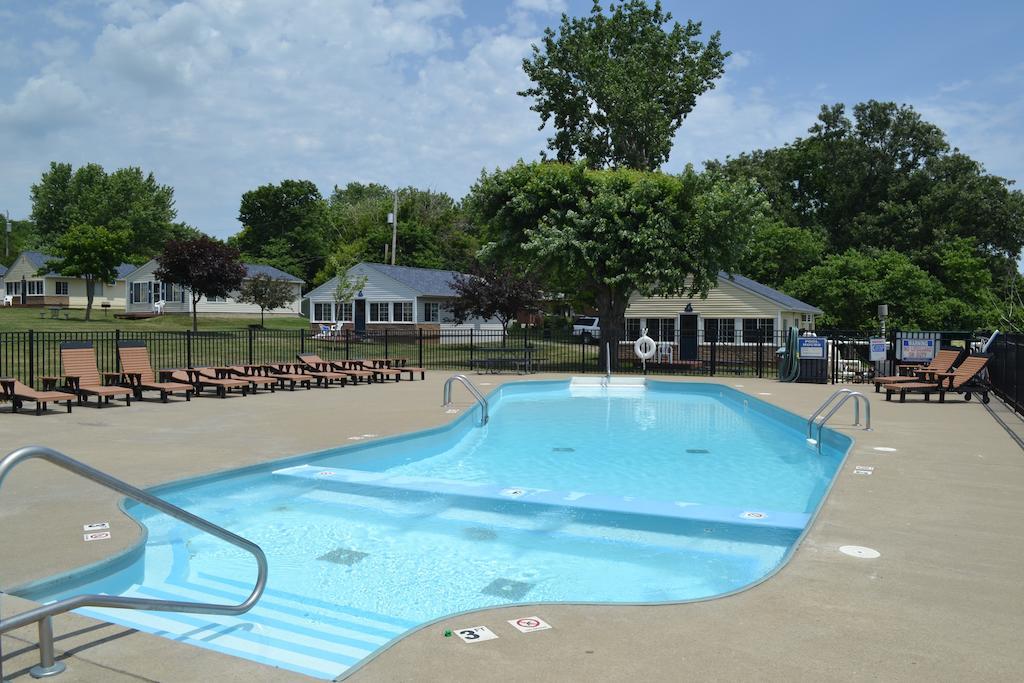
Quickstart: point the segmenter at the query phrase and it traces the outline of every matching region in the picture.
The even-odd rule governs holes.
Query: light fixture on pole
[[[886,324],[886,320],[888,316],[888,308],[887,304],[879,304],[877,310],[878,316],[880,323],[880,329],[882,334],[885,335]]]

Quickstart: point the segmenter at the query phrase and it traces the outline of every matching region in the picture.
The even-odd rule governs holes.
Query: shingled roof
[[[744,276],[720,271],[718,277],[760,296],[766,298],[779,305],[783,310],[803,313],[822,314],[822,310]]]
[[[460,274],[456,271],[441,270],[413,267],[388,265],[384,264],[364,262],[362,265],[373,269],[399,282],[422,295],[428,296],[451,297],[456,296],[456,292],[450,286],[451,281]]]

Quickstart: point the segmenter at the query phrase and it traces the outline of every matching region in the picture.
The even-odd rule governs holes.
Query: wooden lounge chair
[[[318,354],[310,353],[301,353],[296,355],[302,363],[308,367],[323,371],[338,373],[344,375],[355,384],[362,380],[369,383],[375,379],[376,375],[372,372],[364,369],[349,367],[348,362],[342,361],[328,361],[321,358]]]
[[[203,389],[212,388],[220,398],[225,398],[229,390],[235,388],[241,389],[243,396],[247,395],[249,385],[247,381],[239,379],[220,379],[204,376],[198,369],[190,368],[189,369],[169,370],[161,371],[161,378],[165,380],[172,380],[176,382],[189,383],[193,386],[195,395],[200,395]]]
[[[58,403],[62,401],[66,402],[66,409],[69,414],[72,410],[72,401],[75,400],[75,395],[64,391],[37,391],[12,378],[0,378],[0,399],[11,401],[12,412],[18,412],[24,401],[35,401],[35,415],[41,415],[47,408],[47,403]]]
[[[255,393],[258,386],[269,386],[272,392],[277,381],[259,381],[255,378],[247,376],[243,372],[241,376],[228,366],[207,367],[203,366],[194,368],[197,372],[202,381],[220,382],[227,389],[243,387]],[[231,382],[233,385],[225,385],[223,381]]]
[[[946,393],[961,393],[967,401],[971,400],[972,392],[980,393],[983,403],[987,404],[990,400],[988,394],[990,387],[977,376],[987,364],[988,358],[984,356],[968,356],[953,372],[935,373],[936,377],[935,381],[904,382],[885,385],[886,393],[886,400],[889,401],[895,392],[899,392],[901,403],[905,402],[907,392],[923,393],[925,402],[929,400],[931,393],[938,393],[940,403],[944,402]]]
[[[403,373],[408,373],[410,382],[414,380],[414,374],[419,373],[421,377],[421,380],[425,380],[425,368],[419,367],[408,366],[406,359],[394,359],[394,361],[389,361],[389,367],[392,369],[397,370]]]
[[[254,394],[259,386],[269,390],[272,394],[279,385],[277,378],[267,376],[263,371],[262,366],[254,365],[233,365],[224,367],[230,373],[230,377],[249,381]]]
[[[357,370],[372,373],[374,380],[382,382],[389,378],[393,379],[397,382],[401,380],[402,371],[384,366],[375,366],[372,362],[361,360],[349,360],[334,361],[343,367],[352,370]]]
[[[930,380],[935,373],[942,373],[950,371],[962,352],[958,349],[940,349],[930,363],[925,366],[910,364],[903,364],[897,365],[897,375],[876,377],[871,380],[875,387],[875,393],[879,392],[881,386],[903,382],[918,382]],[[907,374],[902,374],[905,370]]]
[[[287,386],[290,391],[294,391],[296,384],[303,385],[308,391],[311,387],[312,378],[307,374],[297,372],[293,372],[291,364],[265,364],[261,367],[266,376],[276,379],[279,382],[282,389]]]
[[[186,401],[190,401],[194,388],[190,383],[168,381],[159,383],[151,365],[145,342],[141,340],[125,340],[116,342],[123,383],[133,390],[135,399],[141,400],[143,391],[158,391],[162,402],[168,402],[168,396],[176,392],[184,392]]]
[[[102,383],[94,349],[92,341],[77,341],[73,342],[63,342],[60,347],[61,362],[63,367],[65,388],[76,394],[80,405],[87,401],[87,396],[96,395],[100,409],[114,397],[123,396],[127,405],[130,405],[133,392],[131,388]],[[108,380],[114,382],[121,381],[121,372],[106,372],[102,375]]]
[[[331,386],[331,382],[337,382],[342,386],[346,386],[348,379],[348,375],[335,371],[329,369],[329,364],[322,362],[319,364],[310,363],[305,361],[300,357],[304,354],[299,354],[299,362],[293,365],[293,370],[310,376],[316,379],[318,387],[323,383],[327,387]]]

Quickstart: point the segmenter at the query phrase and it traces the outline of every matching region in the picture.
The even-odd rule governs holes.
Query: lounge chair
[[[143,391],[158,391],[162,402],[168,402],[168,396],[176,392],[184,392],[186,401],[190,401],[194,388],[190,383],[167,381],[158,381],[150,362],[145,342],[140,340],[126,340],[116,342],[123,383],[133,390],[135,399],[141,400]]]
[[[197,396],[205,389],[210,388],[214,389],[216,395],[222,398],[226,398],[227,393],[230,389],[237,388],[241,389],[243,396],[247,395],[249,385],[247,381],[239,379],[220,379],[204,376],[198,369],[190,368],[189,369],[169,370],[161,371],[161,378],[165,380],[171,380],[182,383],[188,383],[192,385]]]
[[[322,362],[318,364],[307,362],[301,358],[303,354],[298,354],[299,362],[293,365],[293,370],[310,376],[316,379],[318,387],[323,383],[327,387],[331,386],[331,382],[338,382],[342,387],[347,384],[349,378],[347,374],[335,371],[329,369],[329,364]]]
[[[361,360],[350,360],[335,361],[340,365],[351,370],[357,370],[372,373],[376,381],[382,382],[389,378],[393,378],[397,382],[401,380],[402,371],[386,367],[381,367],[375,366],[372,362]]]
[[[308,391],[311,387],[311,383],[312,379],[310,375],[292,371],[292,364],[264,364],[262,368],[266,376],[276,379],[279,382],[282,389],[287,386],[290,391],[294,391],[296,384],[303,385]]]
[[[907,364],[897,365],[897,375],[876,377],[872,379],[877,394],[881,386],[904,382],[915,382],[928,381],[936,373],[948,373],[961,354],[960,349],[940,349],[930,363],[926,366]],[[901,374],[906,370],[911,374]]]
[[[80,405],[87,401],[87,396],[96,395],[98,402],[98,407],[102,408],[112,397],[123,396],[127,405],[130,405],[133,392],[131,388],[102,383],[94,349],[92,341],[77,341],[73,342],[63,342],[60,347],[61,362],[63,367],[65,387],[76,394]],[[116,382],[121,380],[121,372],[103,372],[103,376],[109,381]]]
[[[971,400],[972,392],[979,393],[983,403],[987,404],[990,400],[988,394],[990,387],[977,376],[987,364],[988,357],[982,356],[968,356],[953,372],[935,373],[936,379],[932,381],[904,382],[885,385],[887,401],[891,400],[893,394],[899,391],[901,403],[905,402],[907,392],[923,393],[925,402],[929,400],[931,393],[939,393],[939,403],[944,402],[945,393],[958,393],[963,394],[966,401]]]
[[[355,384],[362,380],[368,383],[374,380],[377,375],[374,372],[359,368],[348,367],[347,362],[329,361],[322,359],[319,355],[312,353],[299,353],[297,356],[301,363],[307,367],[320,371],[337,373],[343,375],[349,379]]]
[[[75,398],[74,394],[62,391],[37,391],[15,379],[3,378],[0,382],[0,399],[12,401],[12,412],[18,412],[24,401],[35,401],[35,415],[41,415],[47,408],[47,403],[58,403],[62,401],[66,402],[66,409],[69,414],[72,410],[72,402]]]
[[[250,382],[251,387],[255,393],[258,387],[269,389],[272,394],[279,385],[278,379],[266,375],[263,371],[262,366],[254,365],[232,365],[224,367],[230,374],[230,378],[244,379]]]
[[[194,367],[202,381],[208,381],[221,384],[227,389],[244,387],[256,394],[257,386],[269,387],[273,391],[276,381],[269,381],[249,376],[244,373],[239,374],[231,366],[205,367]],[[232,383],[226,385],[225,381]]]
[[[406,359],[395,359],[388,361],[388,367],[392,369],[397,370],[403,373],[408,373],[410,382],[414,380],[414,374],[419,373],[421,377],[421,380],[425,380],[425,368],[419,367],[408,366]]]

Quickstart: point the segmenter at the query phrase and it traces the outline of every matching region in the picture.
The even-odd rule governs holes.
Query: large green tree
[[[87,302],[85,320],[90,320],[96,282],[107,283],[114,282],[117,274],[117,267],[124,262],[131,240],[131,234],[126,230],[119,230],[85,224],[75,224],[58,237],[51,247],[56,259],[46,264],[46,268],[56,270],[66,276],[85,278]]]
[[[688,169],[679,176],[629,170],[589,170],[583,164],[519,163],[508,169],[482,174],[466,201],[478,219],[487,225],[494,242],[487,251],[523,255],[565,289],[592,293],[599,313],[602,338],[615,350],[624,330],[624,315],[630,296],[635,293],[647,296],[704,295],[716,284],[719,270],[735,270],[751,226],[761,222],[765,202],[749,182],[727,180]],[[605,362],[605,345],[601,346],[601,363]]]
[[[325,263],[332,228],[327,204],[315,184],[308,180],[289,180],[276,184],[268,184],[242,194],[238,219],[244,227],[229,241],[249,260],[268,264],[312,282]]]
[[[631,0],[609,5],[607,14],[596,0],[589,16],[574,19],[563,13],[557,34],[551,27],[545,30],[541,46],[534,45],[532,57],[523,60],[523,69],[534,85],[518,94],[534,98],[532,109],[541,115],[541,130],[550,122],[556,132],[547,142],[559,162],[583,160],[592,168],[611,166],[653,171],[667,161],[676,132],[693,109],[699,95],[714,87],[714,82],[724,73],[724,61],[730,53],[721,49],[719,32],[712,34],[705,44],[700,41],[701,23],[690,21],[681,26],[657,1],[652,8],[645,0]]]
[[[49,169],[31,189],[32,217],[44,248],[53,248],[61,237],[76,225],[90,225],[128,234],[126,260],[141,263],[159,253],[168,239],[180,237],[193,231],[187,226],[175,222],[176,214],[172,187],[159,184],[152,173],[144,174],[139,167],[126,167],[107,173],[100,164],[89,163],[74,170],[71,164],[51,162]]]

